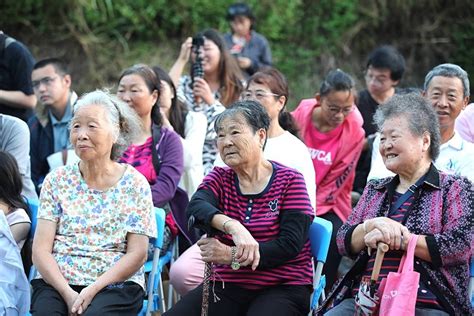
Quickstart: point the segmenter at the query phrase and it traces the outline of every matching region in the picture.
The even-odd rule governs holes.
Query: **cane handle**
[[[383,260],[385,253],[389,250],[389,246],[383,242],[379,242],[377,246],[377,252],[371,277],[371,280],[376,281],[378,278]]]

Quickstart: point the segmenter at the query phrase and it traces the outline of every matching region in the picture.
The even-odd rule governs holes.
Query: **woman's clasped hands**
[[[364,241],[367,246],[376,249],[379,242],[385,242],[390,248],[390,250],[406,250],[411,234],[405,226],[387,217],[378,217],[364,221],[363,225],[365,233]]]
[[[252,270],[254,270],[258,267],[260,260],[259,244],[245,227],[237,221],[234,220],[227,224],[227,230],[232,237],[237,250],[235,258],[240,264],[240,266],[251,266]],[[214,238],[205,237],[199,240],[197,244],[200,248],[203,261],[208,262],[212,262],[222,264],[230,264],[232,260],[231,247],[224,244]]]

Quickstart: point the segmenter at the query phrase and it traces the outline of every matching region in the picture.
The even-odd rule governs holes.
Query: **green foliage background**
[[[435,65],[444,62],[456,62],[472,74],[474,70],[474,61],[471,47],[474,37],[474,2],[467,0],[417,0],[248,0],[257,18],[257,30],[269,39],[274,57],[274,63],[289,79],[292,96],[290,106],[294,106],[299,99],[312,96],[318,89],[320,79],[331,69],[338,67],[352,74],[361,88],[366,55],[375,47],[382,44],[392,44],[399,48],[407,60],[407,71],[401,85],[421,87],[424,75]],[[2,16],[0,28],[28,45],[37,59],[52,56],[60,56],[69,61],[76,91],[83,92],[105,86],[112,88],[121,70],[137,62],[157,64],[169,69],[178,54],[181,42],[198,31],[211,26],[227,33],[229,29],[225,16],[227,6],[234,2],[227,0],[173,0],[68,0],[3,0],[0,9]]]

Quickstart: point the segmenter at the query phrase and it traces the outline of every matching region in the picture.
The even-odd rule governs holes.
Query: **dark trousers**
[[[125,282],[118,285],[111,285],[101,290],[94,298],[86,310],[82,315],[92,316],[97,315],[132,315],[136,316],[142,307],[144,296],[144,292],[141,286],[133,282]],[[52,315],[50,316],[68,315],[68,307],[59,293],[51,286],[41,279],[36,279],[31,282],[33,289],[31,308],[31,315]],[[79,293],[85,286],[71,286],[72,289]]]
[[[330,212],[320,216],[322,218],[327,220],[331,222],[333,226],[332,234],[326,262],[323,268],[322,274],[326,276],[326,292],[328,292],[331,288],[337,279],[337,274],[339,265],[341,261],[342,257],[339,253],[336,242],[336,238],[337,232],[343,223],[339,217],[333,212]]]
[[[309,314],[309,309],[311,290],[311,286],[287,285],[283,285],[270,287],[260,290],[249,290],[229,283],[225,283],[225,288],[222,287],[222,282],[215,282],[214,288],[211,280],[209,299],[209,304],[208,315],[211,316],[217,315],[236,316],[248,315],[247,316],[267,316],[286,315],[302,316]],[[174,307],[162,316],[188,316],[201,316],[202,292],[202,284],[182,298]],[[214,293],[220,299],[214,302]]]

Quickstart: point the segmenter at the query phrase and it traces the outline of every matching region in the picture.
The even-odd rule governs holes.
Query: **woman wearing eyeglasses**
[[[346,220],[351,212],[351,191],[354,178],[356,165],[363,146],[364,132],[362,128],[363,121],[361,116],[354,104],[355,92],[353,79],[343,71],[336,69],[327,75],[314,99],[304,99],[292,114],[300,127],[300,133],[310,153],[315,171],[317,188],[316,197],[317,204],[316,215],[332,222],[333,226],[333,232],[327,260],[323,272],[326,276],[327,288],[331,288],[337,277],[337,271],[341,258],[338,253],[335,238],[338,229]]]
[[[227,18],[231,27],[231,32],[225,34],[224,38],[227,46],[230,52],[236,59],[242,71],[248,76],[252,75],[257,71],[266,66],[271,66],[272,62],[272,57],[270,48],[267,39],[262,35],[256,32],[254,29],[255,18],[249,6],[244,3],[237,3],[230,5],[227,11]]]

